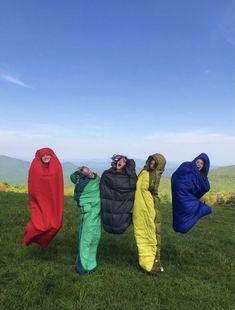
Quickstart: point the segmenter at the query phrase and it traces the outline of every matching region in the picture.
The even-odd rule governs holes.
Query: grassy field
[[[228,310],[235,309],[234,294],[235,290],[234,265],[234,214],[235,208],[214,207],[212,215],[202,219],[190,233],[183,235],[174,233],[171,226],[171,210],[169,205],[162,205],[162,263],[166,271],[158,276],[150,276],[140,271],[138,267],[137,252],[134,240],[132,227],[124,234],[120,236],[114,236],[103,232],[98,254],[98,268],[95,273],[87,276],[80,276],[74,272],[74,264],[76,253],[78,222],[79,216],[72,197],[66,197],[63,227],[47,250],[34,245],[27,247],[22,246],[22,235],[29,216],[27,194],[22,193],[0,192],[0,242],[1,246],[0,309],[137,309],[224,309]]]

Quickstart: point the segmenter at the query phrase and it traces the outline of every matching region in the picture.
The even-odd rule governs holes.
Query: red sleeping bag
[[[31,216],[31,220],[27,225],[24,234],[23,240],[24,244],[28,246],[33,242],[38,244],[43,247],[47,247],[50,242],[60,229],[62,225],[64,201],[64,187],[62,167],[58,159],[51,148],[44,148],[37,151],[31,165],[29,170],[28,183],[29,201]],[[42,156],[46,154],[51,156],[49,164],[44,164],[42,161]]]

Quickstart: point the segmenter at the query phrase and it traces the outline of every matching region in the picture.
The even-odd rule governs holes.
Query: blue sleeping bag
[[[171,180],[172,197],[173,217],[173,227],[176,232],[187,233],[197,222],[200,218],[206,215],[211,213],[211,208],[202,202],[201,203],[200,199],[205,193],[209,191],[210,185],[207,176],[209,171],[210,163],[209,158],[204,152],[198,156],[191,162],[186,162],[182,163],[179,167],[173,174]],[[196,161],[200,159],[204,161],[204,166],[201,171],[197,168]]]

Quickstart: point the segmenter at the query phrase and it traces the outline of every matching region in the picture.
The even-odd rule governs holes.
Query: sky
[[[209,155],[212,165],[235,165],[235,0],[117,0],[69,0],[42,0],[38,1],[26,0],[1,0],[0,6],[0,154],[29,160],[33,158],[36,150],[46,146],[51,147],[62,161],[75,161],[89,159],[108,159],[115,153],[121,153],[133,158],[145,158],[150,154],[158,152],[164,154],[168,162],[177,162],[190,161],[203,151]]]

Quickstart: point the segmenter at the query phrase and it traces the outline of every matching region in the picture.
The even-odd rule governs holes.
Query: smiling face
[[[200,171],[203,169],[204,165],[204,161],[201,159],[197,159],[196,162],[195,162],[198,169]]]
[[[49,164],[52,157],[52,156],[48,154],[44,154],[41,158],[41,159],[43,163],[44,164],[48,165]]]

